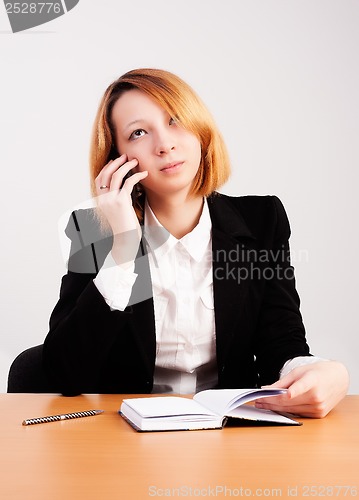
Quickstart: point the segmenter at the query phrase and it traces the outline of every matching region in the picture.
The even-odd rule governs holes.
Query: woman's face
[[[137,171],[148,170],[148,175],[141,183],[148,195],[152,194],[162,196],[181,191],[188,195],[199,167],[201,159],[201,147],[200,142],[196,136],[185,129],[158,104],[141,91],[134,89],[123,93],[113,106],[112,119],[115,129],[117,149],[121,154],[126,153],[129,160],[138,159]]]

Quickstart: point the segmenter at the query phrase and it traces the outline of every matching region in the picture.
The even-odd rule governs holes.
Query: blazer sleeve
[[[294,270],[290,260],[290,250],[289,246],[290,226],[285,210],[280,200],[276,196],[271,196],[272,206],[271,215],[273,222],[267,226],[273,231],[269,239],[273,242],[267,249],[262,269],[263,293],[258,318],[256,332],[254,339],[254,350],[261,384],[273,383],[277,380],[281,369],[286,361],[297,356],[306,356],[310,355],[300,309],[300,300],[296,288]]]
[[[80,210],[71,215],[66,232],[71,241],[71,249],[68,264],[68,272],[62,279],[59,299],[51,315],[49,332],[44,342],[43,358],[44,368],[55,384],[64,395],[74,395],[87,392],[100,392],[100,384],[101,374],[108,361],[111,350],[118,338],[118,334],[126,323],[128,317],[131,313],[131,308],[124,311],[111,311],[104,299],[94,284],[93,280],[111,248],[112,244],[112,237],[103,234],[92,211]]]

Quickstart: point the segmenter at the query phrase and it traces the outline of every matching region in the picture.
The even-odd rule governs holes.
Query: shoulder
[[[208,198],[208,203],[210,208],[218,219],[224,218],[225,213],[227,218],[240,220],[242,225],[245,224],[248,229],[255,237],[259,237],[270,232],[276,237],[288,238],[290,234],[290,228],[288,218],[284,207],[280,199],[274,195],[261,195],[231,196],[218,193],[215,193]]]
[[[248,210],[252,212],[260,212],[264,210],[272,209],[277,210],[284,210],[283,205],[279,198],[275,195],[256,195],[234,196],[227,195],[220,193],[216,192],[208,198],[209,203],[220,204],[226,204],[234,207],[240,210]]]

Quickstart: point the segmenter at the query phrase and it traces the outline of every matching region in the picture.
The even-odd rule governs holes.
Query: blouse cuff
[[[128,267],[124,268],[117,265],[110,254],[109,254],[104,264],[93,281],[95,285],[103,297],[106,302],[112,310],[124,311],[128,304],[131,295],[132,289],[138,275],[134,271],[135,263],[131,263]]]
[[[300,366],[308,365],[311,364],[323,361],[330,361],[327,359],[314,356],[299,356],[294,358],[287,361],[283,366],[280,372],[280,379],[284,377],[289,374],[292,370]]]

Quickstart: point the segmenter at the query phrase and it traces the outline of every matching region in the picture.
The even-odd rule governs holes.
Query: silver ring
[[[102,185],[101,187],[100,185],[100,190],[104,189],[108,189],[108,186],[106,185]]]

